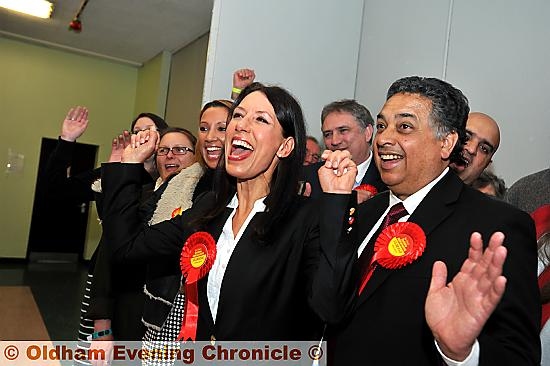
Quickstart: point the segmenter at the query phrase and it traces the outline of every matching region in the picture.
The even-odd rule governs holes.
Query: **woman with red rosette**
[[[190,339],[203,340],[317,340],[321,324],[308,307],[311,280],[317,269],[319,250],[314,211],[305,198],[296,195],[305,151],[305,127],[301,109],[297,101],[283,88],[253,83],[242,91],[232,107],[226,133],[225,152],[214,180],[215,190],[197,199],[191,209],[169,221],[135,232],[139,222],[135,207],[135,193],[139,185],[140,164],[155,146],[157,134],[145,131],[132,138],[132,144],[124,151],[122,163],[103,164],[102,171],[105,199],[104,231],[116,261],[163,263],[162,272],[149,275],[159,278],[157,285],[171,301],[145,316],[163,331],[171,329],[172,340]],[[187,290],[191,300],[187,301],[184,294]],[[183,307],[191,313],[184,314]]]
[[[214,172],[222,155],[224,145],[226,125],[232,102],[228,100],[214,100],[205,104],[199,115],[198,140],[196,151],[200,152],[197,157],[204,169],[204,173],[198,182],[191,179],[185,171],[174,177],[162,195],[150,223],[155,224],[178,215],[190,207],[190,203],[202,194],[212,189]],[[157,274],[165,272],[165,264],[161,261],[148,264],[148,276],[144,288],[146,296],[142,317],[142,321],[147,329],[143,340],[152,341],[167,337],[159,331],[161,327],[157,325],[156,316],[159,307],[170,309],[173,295],[167,295],[164,289],[164,277]]]

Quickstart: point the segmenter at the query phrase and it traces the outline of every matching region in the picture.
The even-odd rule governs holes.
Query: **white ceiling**
[[[82,33],[77,33],[68,30],[68,25],[77,12],[81,4],[81,0],[52,0],[54,4],[54,11],[51,19],[40,19],[0,8],[0,36],[37,42],[48,45],[64,47],[75,51],[102,56],[135,65],[141,65],[164,50],[175,52],[209,31],[213,4],[213,0],[90,0],[81,15]]]

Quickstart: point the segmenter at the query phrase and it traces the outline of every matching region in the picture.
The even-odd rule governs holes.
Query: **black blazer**
[[[145,264],[127,263],[119,263],[115,266],[112,260],[112,252],[104,243],[103,233],[96,250],[97,256],[93,271],[94,276],[92,281],[87,318],[94,320],[101,319],[110,319],[114,337],[118,340],[141,340],[146,331],[141,321],[145,296],[143,290],[146,274],[146,268]],[[154,192],[154,183],[142,183],[142,188],[137,198],[140,203],[138,211],[142,224],[147,224],[154,213],[157,203],[168,184],[167,180]]]
[[[505,244],[509,252],[502,272],[507,279],[505,294],[479,336],[480,350],[479,365],[538,365],[540,358],[538,331],[540,319],[540,300],[538,295],[536,270],[537,259],[534,226],[528,215],[507,204],[490,198],[466,186],[453,172],[449,172],[428,194],[408,220],[422,226],[427,236],[427,244],[424,254],[416,261],[400,269],[390,270],[378,266],[361,295],[357,297],[357,285],[359,281],[359,271],[357,267],[357,248],[388,206],[389,193],[379,195],[356,208],[356,216],[352,226],[348,225],[349,208],[355,201],[346,195],[324,195],[320,231],[322,252],[318,275],[315,280],[312,304],[320,316],[333,324],[329,341],[329,354],[334,365],[443,365],[434,343],[433,335],[425,321],[424,304],[430,282],[432,266],[437,259],[447,264],[449,282],[455,276],[468,254],[470,234],[475,231],[481,232],[486,244],[492,232],[501,231],[506,235]]]
[[[312,278],[317,269],[319,246],[317,221],[309,200],[301,200],[293,214],[281,228],[280,233],[267,244],[260,244],[253,236],[253,229],[261,212],[253,218],[236,247],[226,270],[220,295],[217,318],[214,324],[206,295],[207,276],[199,281],[199,314],[197,340],[210,340],[212,336],[220,340],[317,340],[321,325],[308,306],[308,299]],[[192,208],[171,220],[137,230],[140,224],[136,210],[135,193],[138,188],[136,176],[137,164],[103,164],[102,181],[105,200],[103,225],[105,242],[113,251],[114,261],[150,262],[155,261],[164,263],[165,276],[170,269],[174,275],[180,272],[178,263],[181,249],[187,237],[196,230],[188,225],[191,219],[215,203],[215,193],[207,194],[197,200]],[[208,223],[204,229],[217,240],[231,211],[227,209]],[[172,290],[179,288],[179,283],[168,285]]]
[[[319,168],[323,166],[325,162],[320,162],[304,167],[303,172],[304,177],[303,181],[310,183],[312,189],[310,197],[317,198],[321,196],[322,192],[317,172],[318,172]],[[374,161],[374,157],[373,157],[361,182],[361,184],[368,184],[372,185],[376,188],[379,193],[387,190],[387,186],[382,182],[379,172]]]

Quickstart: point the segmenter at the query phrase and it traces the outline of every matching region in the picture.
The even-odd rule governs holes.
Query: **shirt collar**
[[[390,191],[389,207],[391,207],[397,203],[402,202],[410,216],[418,206],[435,185],[445,176],[449,170],[448,166],[440,175],[425,186],[419,190],[402,201]]]
[[[357,165],[357,174],[355,180],[356,185],[360,185],[367,171],[372,159],[373,155],[371,151],[369,151],[369,157],[363,162]]]
[[[265,212],[266,210],[266,206],[264,202],[266,196],[265,196],[256,200],[254,203],[252,211],[255,212]],[[238,206],[238,198],[236,193],[226,207],[236,209]]]

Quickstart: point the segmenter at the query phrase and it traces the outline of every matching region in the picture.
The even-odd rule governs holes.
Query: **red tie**
[[[372,236],[367,245],[364,249],[359,259],[359,265],[361,269],[361,278],[359,290],[360,295],[370,278],[377,264],[372,262],[372,258],[374,254],[374,244],[379,234],[387,227],[392,224],[397,223],[399,219],[409,214],[401,201],[391,207],[387,215],[386,215],[376,233]]]

